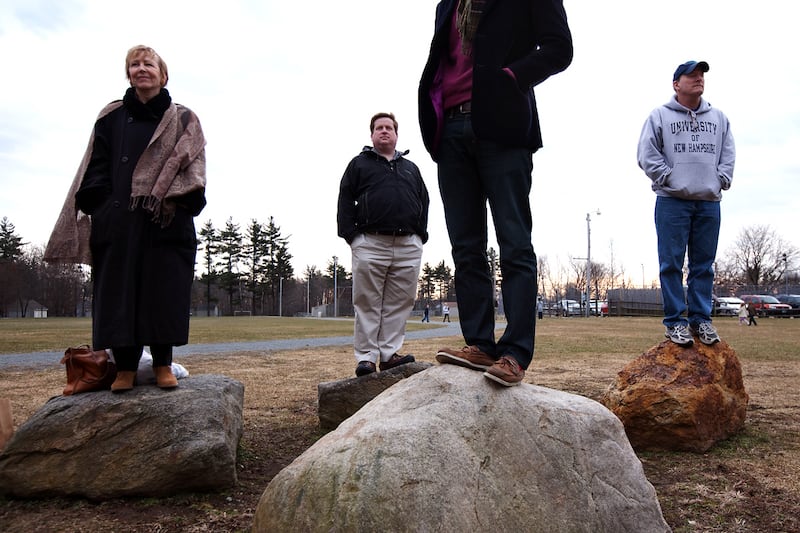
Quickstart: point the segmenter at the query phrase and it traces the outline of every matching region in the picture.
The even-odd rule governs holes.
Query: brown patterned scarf
[[[485,6],[486,0],[460,0],[457,10],[457,28],[462,41],[462,53],[465,55],[471,55],[471,46]]]
[[[173,199],[206,186],[205,151],[205,139],[197,116],[188,108],[172,103],[163,116],[149,144],[136,165],[132,179],[131,210],[140,205],[152,213],[154,218],[164,226],[170,223],[176,207]],[[51,262],[91,264],[89,241],[91,229],[91,217],[76,209],[75,194],[79,188],[91,158],[94,136],[93,132],[85,153],[70,188],[46,248],[44,256],[45,261]],[[97,120],[123,105],[121,101],[116,101],[104,107]]]

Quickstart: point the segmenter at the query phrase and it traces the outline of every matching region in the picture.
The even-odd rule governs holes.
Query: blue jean
[[[688,200],[659,196],[656,201],[655,214],[664,314],[663,324],[668,327],[680,324],[695,324],[711,321],[714,268],[720,225],[720,203],[712,201]],[[685,297],[683,286],[683,267],[688,248],[688,261],[687,291]],[[686,312],[686,318],[681,317]]]
[[[476,346],[493,357],[511,355],[526,369],[534,356],[535,312],[537,289],[537,264],[531,240],[532,223],[529,198],[531,188],[532,155],[529,149],[507,147],[494,142],[477,139],[473,133],[469,114],[446,119],[438,157],[438,177],[455,267],[455,285],[462,333],[467,344]],[[502,279],[501,289],[507,324],[505,331],[499,340],[495,342],[495,292],[487,255],[488,236],[487,201],[491,210],[499,249],[500,268]]]

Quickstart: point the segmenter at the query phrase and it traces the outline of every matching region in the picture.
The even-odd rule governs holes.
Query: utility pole
[[[338,291],[337,282],[338,268],[337,264],[338,258],[337,256],[333,256],[334,278],[334,317],[338,317]]]
[[[585,315],[587,318],[591,316],[591,240],[591,231],[590,224],[591,220],[590,213],[586,213],[587,233],[587,247],[586,270],[586,304]],[[595,212],[599,216],[601,213],[599,209]]]

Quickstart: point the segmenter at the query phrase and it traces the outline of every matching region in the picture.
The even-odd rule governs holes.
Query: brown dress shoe
[[[439,350],[436,356],[436,360],[442,364],[452,364],[478,370],[485,370],[491,367],[495,363],[495,359],[482,351],[476,346],[466,346],[460,350],[454,350],[447,348],[443,348]]]
[[[497,362],[484,373],[484,376],[502,385],[509,387],[518,385],[523,379],[525,375],[525,371],[515,359],[508,355],[504,355]]]
[[[116,379],[111,386],[111,391],[114,393],[118,393],[128,391],[133,389],[137,371],[117,371]]]
[[[157,386],[163,389],[170,389],[178,386],[178,382],[172,371],[171,366],[158,366],[153,368],[154,373],[156,378]]]

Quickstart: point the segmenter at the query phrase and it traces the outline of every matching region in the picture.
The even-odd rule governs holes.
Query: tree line
[[[310,264],[298,276],[292,263],[289,240],[272,216],[264,223],[252,218],[244,228],[230,217],[219,229],[208,219],[198,231],[197,275],[192,298],[192,313],[197,316],[278,315],[352,316],[352,276],[333,255],[322,269]],[[4,216],[0,221],[0,316],[32,316],[31,305],[46,308],[48,316],[88,316],[91,311],[92,280],[90,267],[84,265],[52,264],[43,261],[43,247],[28,244],[18,235],[12,222]],[[798,265],[800,252],[768,226],[753,226],[742,229],[735,243],[717,256],[715,294],[799,292]],[[566,298],[580,301],[585,298],[586,264],[584,260],[570,258],[567,264],[553,268],[546,255],[539,255],[538,260],[539,295],[550,301]],[[456,299],[452,269],[443,260],[435,265],[424,263],[419,278],[417,310]],[[615,265],[612,252],[611,263],[591,262],[591,299],[604,299],[608,289],[644,287],[624,267]],[[498,306],[502,299],[500,292],[500,257],[491,247],[486,253],[488,272],[496,282]]]

